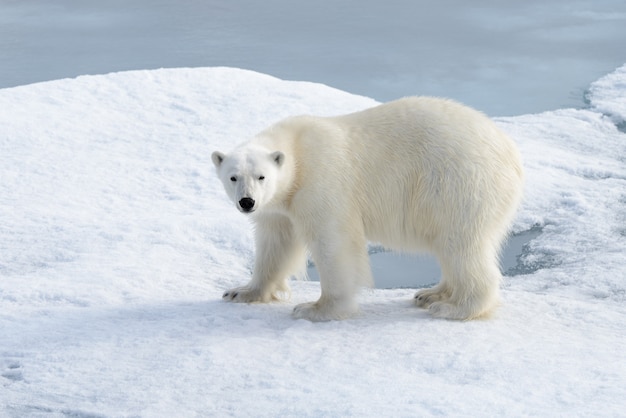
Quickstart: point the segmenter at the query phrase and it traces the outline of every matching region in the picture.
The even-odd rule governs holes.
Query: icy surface
[[[222,303],[222,291],[248,281],[253,258],[251,226],[229,203],[212,169],[210,151],[226,150],[277,119],[297,113],[338,114],[372,106],[375,101],[311,83],[287,82],[253,72],[224,68],[203,68],[128,72],[58,81],[0,90],[0,416],[88,417],[150,416],[621,416],[626,395],[626,261],[626,135],[616,128],[626,92],[621,69],[597,82],[590,88],[590,109],[568,109],[496,120],[520,144],[527,176],[525,200],[513,227],[517,233],[541,227],[542,233],[528,244],[520,261],[525,273],[507,277],[503,286],[503,304],[492,319],[467,323],[435,320],[411,304],[414,289],[364,290],[360,297],[362,312],[357,318],[341,322],[315,323],[290,318],[293,305],[319,297],[319,283],[292,282],[292,300],[268,305]]]

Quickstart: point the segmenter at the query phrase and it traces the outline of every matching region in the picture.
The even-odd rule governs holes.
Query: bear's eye
[[[259,181],[263,181],[265,178],[266,177],[262,175],[258,177],[258,179]]]
[[[237,180],[238,179],[234,176],[231,176],[230,178],[231,182],[236,182]]]

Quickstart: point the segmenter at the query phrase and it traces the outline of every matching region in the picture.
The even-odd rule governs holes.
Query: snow
[[[317,84],[285,81],[253,72],[229,68],[169,69],[81,77],[0,90],[0,295],[0,415],[61,417],[174,416],[624,416],[623,401],[626,397],[626,303],[626,136],[616,126],[624,121],[626,90],[623,67],[589,86],[588,107],[496,119],[518,144],[524,157],[527,177],[525,200],[514,225],[514,232],[541,231],[524,249],[519,274],[505,278],[502,306],[491,320],[464,322],[436,320],[410,304],[415,289],[364,289],[360,297],[362,312],[357,318],[341,322],[313,323],[289,317],[293,305],[319,297],[318,282],[292,282],[292,299],[283,303],[242,305],[221,302],[222,291],[248,281],[253,258],[251,225],[229,203],[209,161],[213,149],[226,150],[278,119],[298,113],[333,115],[370,107],[377,102]]]
[[[592,84],[589,90],[588,99],[593,109],[599,112],[609,115],[618,124],[624,124],[626,121],[626,100],[623,93],[626,88],[626,64],[612,73],[607,75],[596,81]]]

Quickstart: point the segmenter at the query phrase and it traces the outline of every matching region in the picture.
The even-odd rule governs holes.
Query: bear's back
[[[350,176],[345,187],[362,214],[369,238],[402,249],[411,249],[425,245],[414,241],[414,236],[433,237],[446,228],[467,228],[467,218],[492,216],[497,218],[510,216],[501,212],[516,206],[520,199],[523,179],[520,155],[513,141],[482,113],[451,100],[428,97],[409,97],[345,116],[330,118],[344,133],[340,139],[347,163],[343,169]],[[406,237],[406,242],[401,242],[401,236]]]

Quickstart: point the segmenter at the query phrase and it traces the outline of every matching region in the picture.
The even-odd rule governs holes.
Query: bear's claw
[[[239,303],[261,302],[263,299],[260,291],[243,287],[229,290],[224,293],[222,297],[223,300],[228,301]]]
[[[438,290],[434,289],[424,289],[419,291],[415,294],[414,301],[417,306],[423,308],[428,308],[432,303],[440,301],[444,299],[445,295],[443,291]]]

